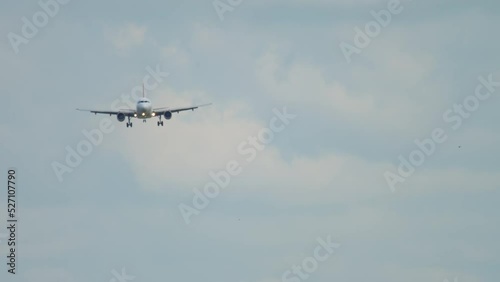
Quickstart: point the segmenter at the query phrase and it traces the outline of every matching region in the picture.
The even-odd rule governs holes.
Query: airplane
[[[152,105],[151,100],[145,97],[144,84],[143,85],[143,97],[138,100],[136,105],[136,109],[121,109],[118,111],[101,111],[81,109],[76,110],[90,112],[96,114],[103,114],[116,115],[119,122],[123,122],[128,117],[127,128],[132,126],[131,118],[135,118],[142,119],[144,124],[148,118],[158,117],[160,119],[157,123],[158,126],[163,126],[162,116],[167,120],[171,119],[173,113],[178,113],[182,111],[192,110],[193,111],[200,107],[211,105],[211,103],[193,106],[190,107],[172,108],[165,107],[161,108],[153,108]]]

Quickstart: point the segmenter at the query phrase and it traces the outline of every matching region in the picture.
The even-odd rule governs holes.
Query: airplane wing
[[[201,107],[207,106],[213,104],[211,103],[207,103],[209,104],[205,104],[188,107],[176,108],[157,108],[153,109],[153,113],[154,112],[158,115],[162,115],[166,113],[166,112],[177,113],[178,113],[182,111],[192,110],[193,111],[198,108]]]
[[[134,117],[135,111],[130,109],[122,109],[118,111],[100,111],[94,110],[80,109],[76,109],[80,111],[85,111],[90,112],[96,114],[109,114],[110,116],[113,115],[117,115],[121,113],[128,117]]]

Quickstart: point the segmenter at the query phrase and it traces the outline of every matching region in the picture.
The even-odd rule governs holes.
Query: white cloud
[[[425,93],[418,93],[414,88],[433,68],[432,60],[399,51],[393,47],[371,50],[374,60],[372,67],[364,66],[354,66],[344,72],[349,75],[349,79],[330,77],[319,67],[307,62],[293,62],[287,66],[274,50],[265,54],[258,60],[255,71],[256,76],[265,93],[273,97],[278,101],[321,113],[330,119],[363,128],[401,133],[413,134],[427,131],[440,113],[437,111],[445,102],[439,85],[427,84]],[[433,97],[433,103],[430,107],[428,102],[422,105],[423,99]]]
[[[71,273],[65,269],[52,267],[46,266],[48,267],[40,267],[30,268],[18,275],[20,275],[24,280],[22,281],[28,281],[49,282],[73,282],[80,281],[75,279]]]
[[[139,26],[133,23],[117,28],[105,28],[105,36],[109,38],[109,39],[113,45],[121,54],[126,53],[132,48],[142,45],[145,39],[145,36],[147,29],[145,26]]]
[[[315,6],[320,7],[363,7],[377,5],[388,2],[388,0],[359,0],[355,1],[345,0],[270,0],[272,1],[266,0],[251,1],[262,5],[277,4],[296,5],[302,7],[305,5],[315,7]]]
[[[330,153],[317,158],[296,156],[289,161],[284,159],[278,147],[271,143],[263,151],[259,152],[255,161],[248,163],[245,158],[237,153],[238,145],[247,140],[249,136],[255,136],[268,122],[248,118],[245,113],[249,113],[249,108],[242,105],[229,104],[224,109],[216,104],[210,107],[201,108],[193,112],[186,112],[174,115],[171,121],[165,121],[165,127],[157,127],[154,121],[150,120],[146,125],[137,120],[132,132],[120,124],[109,142],[109,149],[123,152],[124,156],[133,167],[140,182],[144,184],[145,189],[161,190],[184,189],[184,193],[190,193],[195,188],[202,188],[210,180],[208,172],[223,170],[230,160],[237,160],[243,166],[243,173],[233,179],[230,190],[234,190],[241,196],[248,194],[274,198],[278,200],[286,198],[286,203],[305,205],[317,202],[339,201],[361,194],[368,196],[376,192],[387,193],[382,175],[386,165],[367,161],[359,158]],[[155,102],[159,105],[191,105],[192,101],[180,97],[196,97],[202,101],[211,101],[205,94],[193,92],[179,93],[166,88],[157,92]],[[286,128],[283,133],[277,133],[275,139],[285,138]],[[148,150],[141,146],[146,141]]]
[[[239,155],[236,148],[250,136],[255,136],[259,130],[267,126],[267,121],[247,118],[252,109],[243,104],[228,104],[223,106],[216,103],[212,106],[174,115],[172,120],[165,121],[165,127],[157,127],[154,119],[145,124],[136,119],[134,129],[127,129],[121,124],[115,124],[118,128],[112,136],[108,144],[108,149],[121,152],[135,170],[139,181],[147,190],[166,191],[174,190],[183,194],[189,194],[195,188],[201,189],[210,181],[209,172],[223,170],[229,161],[236,160],[243,166],[243,174],[233,178],[229,188],[224,193],[237,197],[252,197],[256,196],[275,199],[275,205],[305,205],[351,201],[361,198],[368,198],[378,195],[390,195],[390,190],[384,178],[384,172],[389,169],[393,171],[398,168],[392,164],[334,152],[312,157],[297,154],[290,159],[285,159],[279,147],[272,143],[257,155],[256,160],[248,163],[243,156]],[[321,97],[325,101],[303,101],[313,107],[331,107],[346,117],[362,114],[368,120],[373,118],[369,116],[375,110],[367,100],[348,97],[343,92],[329,92],[324,89],[333,88],[317,78],[321,74],[312,67],[302,69],[292,67],[286,83],[271,81],[272,90],[279,94],[281,99],[286,100],[290,103],[299,103],[301,99],[300,93],[307,89],[306,85],[318,88]],[[474,183],[481,182],[484,189],[491,189],[499,180],[499,176],[494,173],[435,167],[434,168],[422,167],[403,184],[398,184],[398,189],[430,193],[446,188],[464,190],[474,189]],[[153,94],[156,106],[181,106],[194,104],[212,101],[206,93],[193,91],[177,92],[170,88],[162,88]],[[276,134],[276,139],[286,138],[286,131]],[[263,79],[274,76],[274,68],[270,75],[263,75]],[[336,101],[325,106],[326,101]],[[429,157],[428,163],[432,164],[433,158]],[[273,60],[269,60],[267,66],[272,65]],[[147,142],[147,151],[142,145]],[[366,111],[358,111],[361,107]],[[394,156],[395,163],[398,156]]]
[[[191,40],[191,44],[201,49],[208,49],[212,50],[215,49],[219,49],[225,47],[227,42],[225,39],[227,39],[226,34],[223,29],[216,27],[212,27],[206,26],[199,24],[195,24],[192,31],[193,33]]]
[[[161,54],[167,61],[167,65],[172,65],[176,67],[185,68],[189,66],[191,62],[190,56],[186,50],[178,43],[173,43],[166,46],[161,49]]]
[[[325,122],[343,123],[351,130],[374,128],[374,137],[393,145],[392,139],[383,134],[389,130],[399,137],[426,137],[436,125],[431,123],[433,114],[438,118],[451,101],[447,81],[428,79],[436,68],[446,71],[471,68],[484,71],[471,61],[478,59],[478,50],[495,47],[495,40],[477,40],[480,49],[471,48],[470,56],[439,59],[437,49],[454,48],[449,39],[461,35],[467,51],[473,41],[459,32],[459,24],[466,25],[470,34],[487,25],[464,16],[441,19],[448,23],[440,27],[431,22],[414,29],[397,30],[397,22],[365,50],[360,61],[346,67],[327,63],[335,58],[335,46],[323,38],[318,39],[329,51],[320,53],[296,43],[323,34],[333,38],[337,35],[327,26],[350,25],[351,14],[327,22],[310,20],[318,32],[303,38],[295,25],[282,20],[282,10],[265,10],[277,19],[263,28],[250,24],[241,33],[239,24],[217,28],[200,25],[180,31],[186,45],[174,40],[162,45],[155,53],[179,68],[206,59],[214,71],[199,74],[207,81],[196,85],[220,93],[228,89],[216,79],[227,69],[252,85],[257,77],[258,102],[259,112],[245,104],[226,102],[253,98],[221,95],[217,102],[207,93],[195,90],[181,91],[165,88],[149,93],[156,106],[181,106],[215,101],[214,106],[176,115],[161,128],[151,119],[145,125],[135,119],[132,130],[114,120],[115,130],[74,173],[76,186],[59,193],[48,192],[58,207],[53,208],[53,202],[25,202],[20,258],[26,258],[27,281],[53,281],[59,272],[36,261],[80,258],[69,271],[87,281],[91,275],[108,278],[108,268],[101,269],[82,257],[95,250],[100,261],[131,263],[152,276],[161,277],[167,272],[176,280],[191,281],[183,268],[169,269],[155,267],[168,259],[167,267],[176,268],[176,264],[198,269],[205,267],[216,274],[225,274],[239,267],[255,266],[253,281],[267,282],[279,281],[279,274],[308,255],[310,243],[318,236],[330,233],[343,244],[343,256],[334,258],[317,273],[317,280],[348,280],[360,274],[378,281],[441,281],[458,275],[461,281],[484,281],[473,275],[444,267],[425,268],[429,257],[441,257],[457,263],[492,263],[498,248],[489,238],[498,233],[494,223],[494,203],[484,200],[500,183],[499,174],[490,168],[459,168],[431,159],[392,195],[382,173],[394,165],[375,160],[358,148],[354,156],[340,153],[334,146],[320,149],[321,155],[309,156],[301,149],[315,147],[322,133],[305,137],[304,147],[279,147],[284,143],[294,144],[293,135],[316,124],[297,124],[292,135],[286,130],[234,179],[229,188],[190,226],[185,226],[174,203],[189,198],[193,188],[202,188],[209,180],[208,171],[222,169],[230,159],[246,162],[236,151],[236,145],[268,124],[261,110],[274,104],[304,109],[304,115],[319,111]],[[74,107],[52,91],[52,78],[41,75],[45,61],[26,69],[33,70],[26,96],[16,94],[15,101],[22,114],[0,127],[8,137],[20,129],[37,132],[37,138],[13,138],[21,142],[3,149],[16,151],[16,160],[31,160],[37,143],[43,150],[36,158],[49,158],[51,149],[63,154],[65,144],[74,144],[81,128],[74,128],[74,118],[98,125],[98,118],[81,116],[63,119],[56,114]],[[456,144],[461,144],[461,161],[467,163],[469,157],[485,154],[495,155],[499,137],[492,122],[480,130],[466,128],[436,153],[436,159],[458,156]],[[108,30],[107,37],[120,54],[125,54],[150,39],[144,26],[133,24]],[[307,1],[318,7],[384,5],[388,1],[336,1]],[[26,180],[40,185],[27,185],[25,192],[30,193],[52,186],[53,173],[47,179],[32,173]],[[59,62],[61,54],[53,54],[42,48],[37,51],[57,63],[58,69],[69,69],[80,61]],[[236,257],[249,263],[232,262],[230,270],[220,269],[219,257],[232,257],[240,252],[247,255]],[[44,107],[44,117],[34,130],[27,124]],[[28,93],[49,93],[45,100],[52,101],[43,107],[37,104],[38,98]],[[118,158],[123,170],[98,163]],[[8,66],[25,59],[8,59],[5,82],[13,78]],[[253,5],[269,5],[267,1],[242,3],[241,10]],[[280,45],[273,51],[256,58],[269,45]],[[77,179],[87,179],[96,190],[82,186]],[[127,72],[115,69],[112,76],[128,78]],[[46,140],[62,144],[51,148],[38,140]],[[62,82],[60,88],[71,89],[73,81]],[[39,87],[40,77],[51,85],[47,88]],[[436,237],[453,232],[454,240]],[[95,207],[110,202],[123,207]],[[457,199],[460,203],[456,206],[450,205],[449,213],[441,212]],[[25,57],[26,61],[35,64],[38,58]],[[362,10],[356,15],[369,16],[369,10]],[[127,185],[113,185],[118,177]],[[145,260],[136,260],[136,254],[145,254]],[[459,260],[450,249],[464,255]],[[456,28],[457,33],[449,33],[449,26]],[[396,256],[387,255],[397,248]],[[313,63],[325,59],[325,65]],[[272,2],[285,5],[285,0]],[[119,176],[118,171],[131,172]],[[84,32],[88,25],[81,23]],[[86,51],[75,49],[70,53]]]

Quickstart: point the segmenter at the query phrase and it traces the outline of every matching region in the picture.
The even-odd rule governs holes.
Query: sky
[[[220,281],[227,282],[367,281],[376,282],[496,282],[500,274],[500,221],[499,107],[500,103],[500,40],[495,29],[500,25],[499,1],[323,0],[117,1],[43,0],[39,1],[4,1],[0,6],[0,77],[2,104],[0,115],[0,167],[4,185],[0,190],[0,280],[30,282]],[[132,129],[112,117],[81,112],[75,108],[103,110],[130,108],[144,80],[147,84],[146,95],[156,107],[180,107],[209,103],[213,105],[174,115],[159,128],[155,119],[143,123],[136,119]],[[7,178],[10,167],[16,170],[16,274],[9,273],[8,258]]]

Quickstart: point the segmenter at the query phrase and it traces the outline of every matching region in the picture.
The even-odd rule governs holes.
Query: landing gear
[[[126,125],[128,127],[126,128],[131,127],[132,127],[132,123],[130,117],[128,117],[128,121]]]
[[[161,119],[161,114],[159,117],[159,121],[157,123],[158,126],[161,126],[159,125],[163,126],[164,124],[162,120]]]

